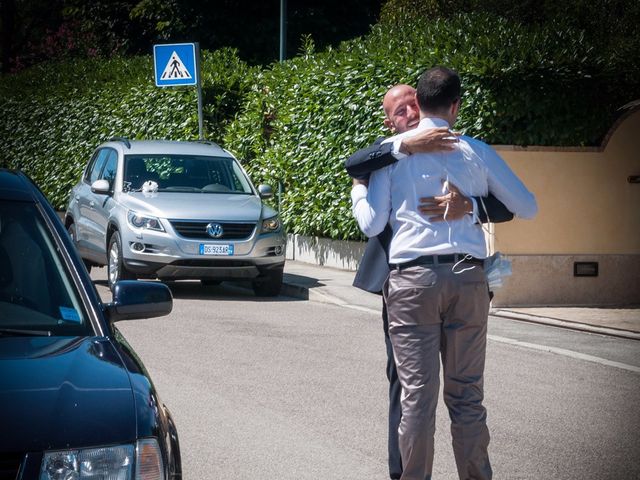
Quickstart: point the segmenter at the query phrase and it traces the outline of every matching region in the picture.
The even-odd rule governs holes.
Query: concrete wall
[[[340,241],[317,237],[310,237],[299,235],[288,235],[287,252],[287,259],[329,267],[347,270],[357,270],[361,258],[364,251],[365,242]]]
[[[495,146],[500,154],[537,197],[540,212],[534,220],[520,220],[494,225],[494,236],[489,240],[492,248],[505,254],[512,260],[513,274],[502,288],[496,291],[494,306],[521,306],[578,305],[585,306],[640,305],[640,183],[629,183],[628,176],[640,175],[640,108],[619,119],[601,148],[567,148]],[[288,258],[331,267],[352,270],[356,269],[363,250],[361,242],[346,242],[299,236],[290,236]],[[598,277],[574,277],[574,262],[598,262]]]
[[[562,149],[540,148],[517,149],[498,145],[496,149],[536,196],[540,212],[534,220],[519,220],[495,226],[495,243],[497,248],[514,254],[640,254],[640,184],[630,184],[627,179],[631,175],[640,175],[640,109],[628,118],[616,129],[603,149]]]
[[[513,263],[513,275],[503,289],[496,291],[495,306],[568,305],[623,305],[640,304],[640,184],[629,183],[628,176],[640,175],[640,110],[636,110],[620,120],[612,129],[602,147],[580,149],[495,147],[536,196],[540,212],[534,220],[515,220],[509,223],[495,225],[494,248],[509,255]],[[598,277],[574,277],[574,262],[599,262]]]

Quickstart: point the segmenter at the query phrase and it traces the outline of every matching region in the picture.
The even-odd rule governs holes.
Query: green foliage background
[[[84,167],[97,145],[115,136],[137,139],[162,138],[180,140],[198,140],[197,89],[186,87],[165,89],[156,87],[153,78],[152,57],[141,57],[78,61],[41,65],[15,75],[3,77],[0,86],[0,166],[23,169],[34,179],[54,206],[64,209],[71,188],[78,180]],[[225,49],[212,52],[202,52],[203,116],[208,139],[219,140],[241,103],[255,69],[242,62],[234,50]]]
[[[387,133],[382,126],[383,114],[380,102],[385,90],[397,83],[415,84],[423,70],[438,64],[450,66],[461,74],[464,89],[463,102],[456,129],[494,144],[578,146],[599,145],[622,105],[640,96],[638,53],[628,58],[613,50],[598,51],[585,37],[584,32],[568,28],[560,31],[552,25],[522,24],[486,13],[470,14],[465,13],[429,20],[420,16],[412,21],[381,23],[368,36],[358,41],[344,42],[339,49],[314,54],[311,42],[298,58],[262,71],[236,121],[227,130],[225,144],[247,161],[255,179],[274,184],[281,181],[285,187],[282,211],[290,232],[341,239],[361,238],[350,211],[350,181],[344,173],[342,162],[349,154]]]
[[[299,56],[268,68],[250,67],[231,49],[203,53],[202,64],[206,138],[219,142],[242,159],[255,182],[285,187],[280,206],[288,232],[342,239],[362,238],[350,214],[350,182],[342,166],[346,156],[384,134],[380,101],[386,89],[398,82],[415,84],[421,72],[436,64],[451,66],[461,74],[464,91],[463,104],[456,128],[493,144],[540,145],[598,145],[625,103],[640,98],[640,43],[634,35],[606,41],[575,24],[558,25],[557,21],[530,21],[518,11],[509,18],[490,12],[439,11],[438,3],[426,14],[416,14],[416,0],[391,0],[396,8],[383,10],[382,21],[365,37],[342,43],[338,48],[315,53],[313,41],[305,37]],[[153,83],[151,57],[47,64],[0,78],[0,166],[20,167],[32,176],[56,207],[64,208],[70,188],[77,180],[94,147],[111,136],[197,140],[198,128],[195,88],[159,89]]]

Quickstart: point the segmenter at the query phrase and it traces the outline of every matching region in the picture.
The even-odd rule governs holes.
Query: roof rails
[[[127,138],[123,137],[113,137],[108,141],[118,141],[123,142],[128,149],[132,148],[131,147],[130,141]]]

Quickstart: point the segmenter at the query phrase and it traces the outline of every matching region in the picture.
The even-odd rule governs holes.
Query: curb
[[[308,300],[340,306],[373,313],[380,314],[380,310],[359,305],[355,305],[341,297],[323,290],[322,288],[311,288],[302,284],[291,282],[287,282],[286,273],[281,290],[281,295],[304,300]]]
[[[309,300],[309,289],[305,287],[291,283],[286,283],[286,278],[282,285],[280,295],[286,296],[303,300]]]
[[[514,312],[506,310],[491,310],[489,313],[490,316],[533,323],[586,332],[634,340],[640,340],[640,333],[624,330],[612,328],[596,326],[588,324],[571,321]]]

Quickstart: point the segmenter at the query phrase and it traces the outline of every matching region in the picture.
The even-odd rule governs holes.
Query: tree
[[[236,47],[242,58],[253,64],[268,64],[278,59],[280,2],[276,0],[265,1],[209,0],[120,0],[116,1],[96,0],[0,0],[2,37],[1,50],[2,72],[16,70],[50,59],[77,57],[150,54],[154,43],[165,42],[199,42],[202,49],[215,50],[224,47]],[[298,0],[288,4],[287,48],[288,56],[294,56],[301,48],[303,36],[310,35],[319,49],[338,45],[341,41],[365,34],[376,21],[383,0]]]

